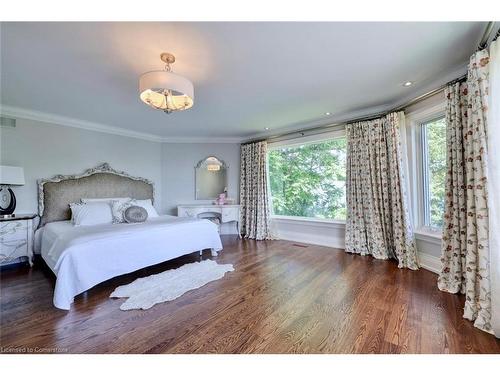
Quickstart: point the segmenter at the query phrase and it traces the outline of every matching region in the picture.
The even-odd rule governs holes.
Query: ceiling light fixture
[[[325,112],[325,113],[326,116],[330,116],[332,114],[329,112]]]
[[[263,129],[267,131],[271,129],[269,127],[265,127],[265,128]]]
[[[144,103],[155,109],[161,110],[168,114],[176,111],[180,111],[188,109],[192,107],[194,103],[194,90],[193,83],[185,77],[173,73],[171,65],[175,62],[175,56],[165,52],[160,55],[161,60],[166,64],[164,70],[160,70],[147,72],[141,75],[139,80],[140,98]]]
[[[403,86],[408,87],[412,85],[414,83],[412,81],[408,81],[404,83]]]

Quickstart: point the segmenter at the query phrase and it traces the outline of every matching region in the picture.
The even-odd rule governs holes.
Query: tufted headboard
[[[38,207],[40,218],[40,226],[55,221],[69,220],[71,218],[70,203],[79,202],[81,198],[96,198],[129,197],[137,199],[154,199],[154,183],[146,179],[137,177],[133,177],[124,172],[112,169],[106,162],[94,168],[90,169],[79,175],[57,175],[49,179],[43,179],[38,181]]]

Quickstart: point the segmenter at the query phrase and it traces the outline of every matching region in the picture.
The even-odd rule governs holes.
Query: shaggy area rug
[[[204,260],[204,261],[187,264],[175,269],[166,271],[161,273],[138,279],[129,284],[116,288],[110,296],[110,298],[128,298],[120,307],[121,310],[141,309],[148,309],[155,305],[155,304],[173,300],[181,296],[188,291],[199,288],[210,282],[222,278],[228,272],[234,271],[233,264],[220,264],[211,260]]]

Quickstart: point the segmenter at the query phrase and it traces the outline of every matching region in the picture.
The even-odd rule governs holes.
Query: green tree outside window
[[[428,165],[426,166],[428,175],[428,190],[429,194],[428,201],[428,224],[433,227],[442,227],[444,210],[445,196],[446,164],[446,125],[444,117],[429,122],[425,124],[425,128],[427,144],[427,157]]]
[[[337,138],[328,141],[280,148],[269,151],[269,174],[273,213],[277,215],[345,220],[346,214],[345,184],[346,180],[346,138]]]

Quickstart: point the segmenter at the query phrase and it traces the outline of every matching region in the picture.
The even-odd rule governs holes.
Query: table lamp
[[[20,186],[25,184],[24,171],[22,167],[6,166],[0,166],[0,217],[3,218],[14,217],[13,213],[16,207],[16,201],[15,194],[9,186]],[[3,190],[7,187],[7,192]],[[8,194],[11,196],[9,200]]]

